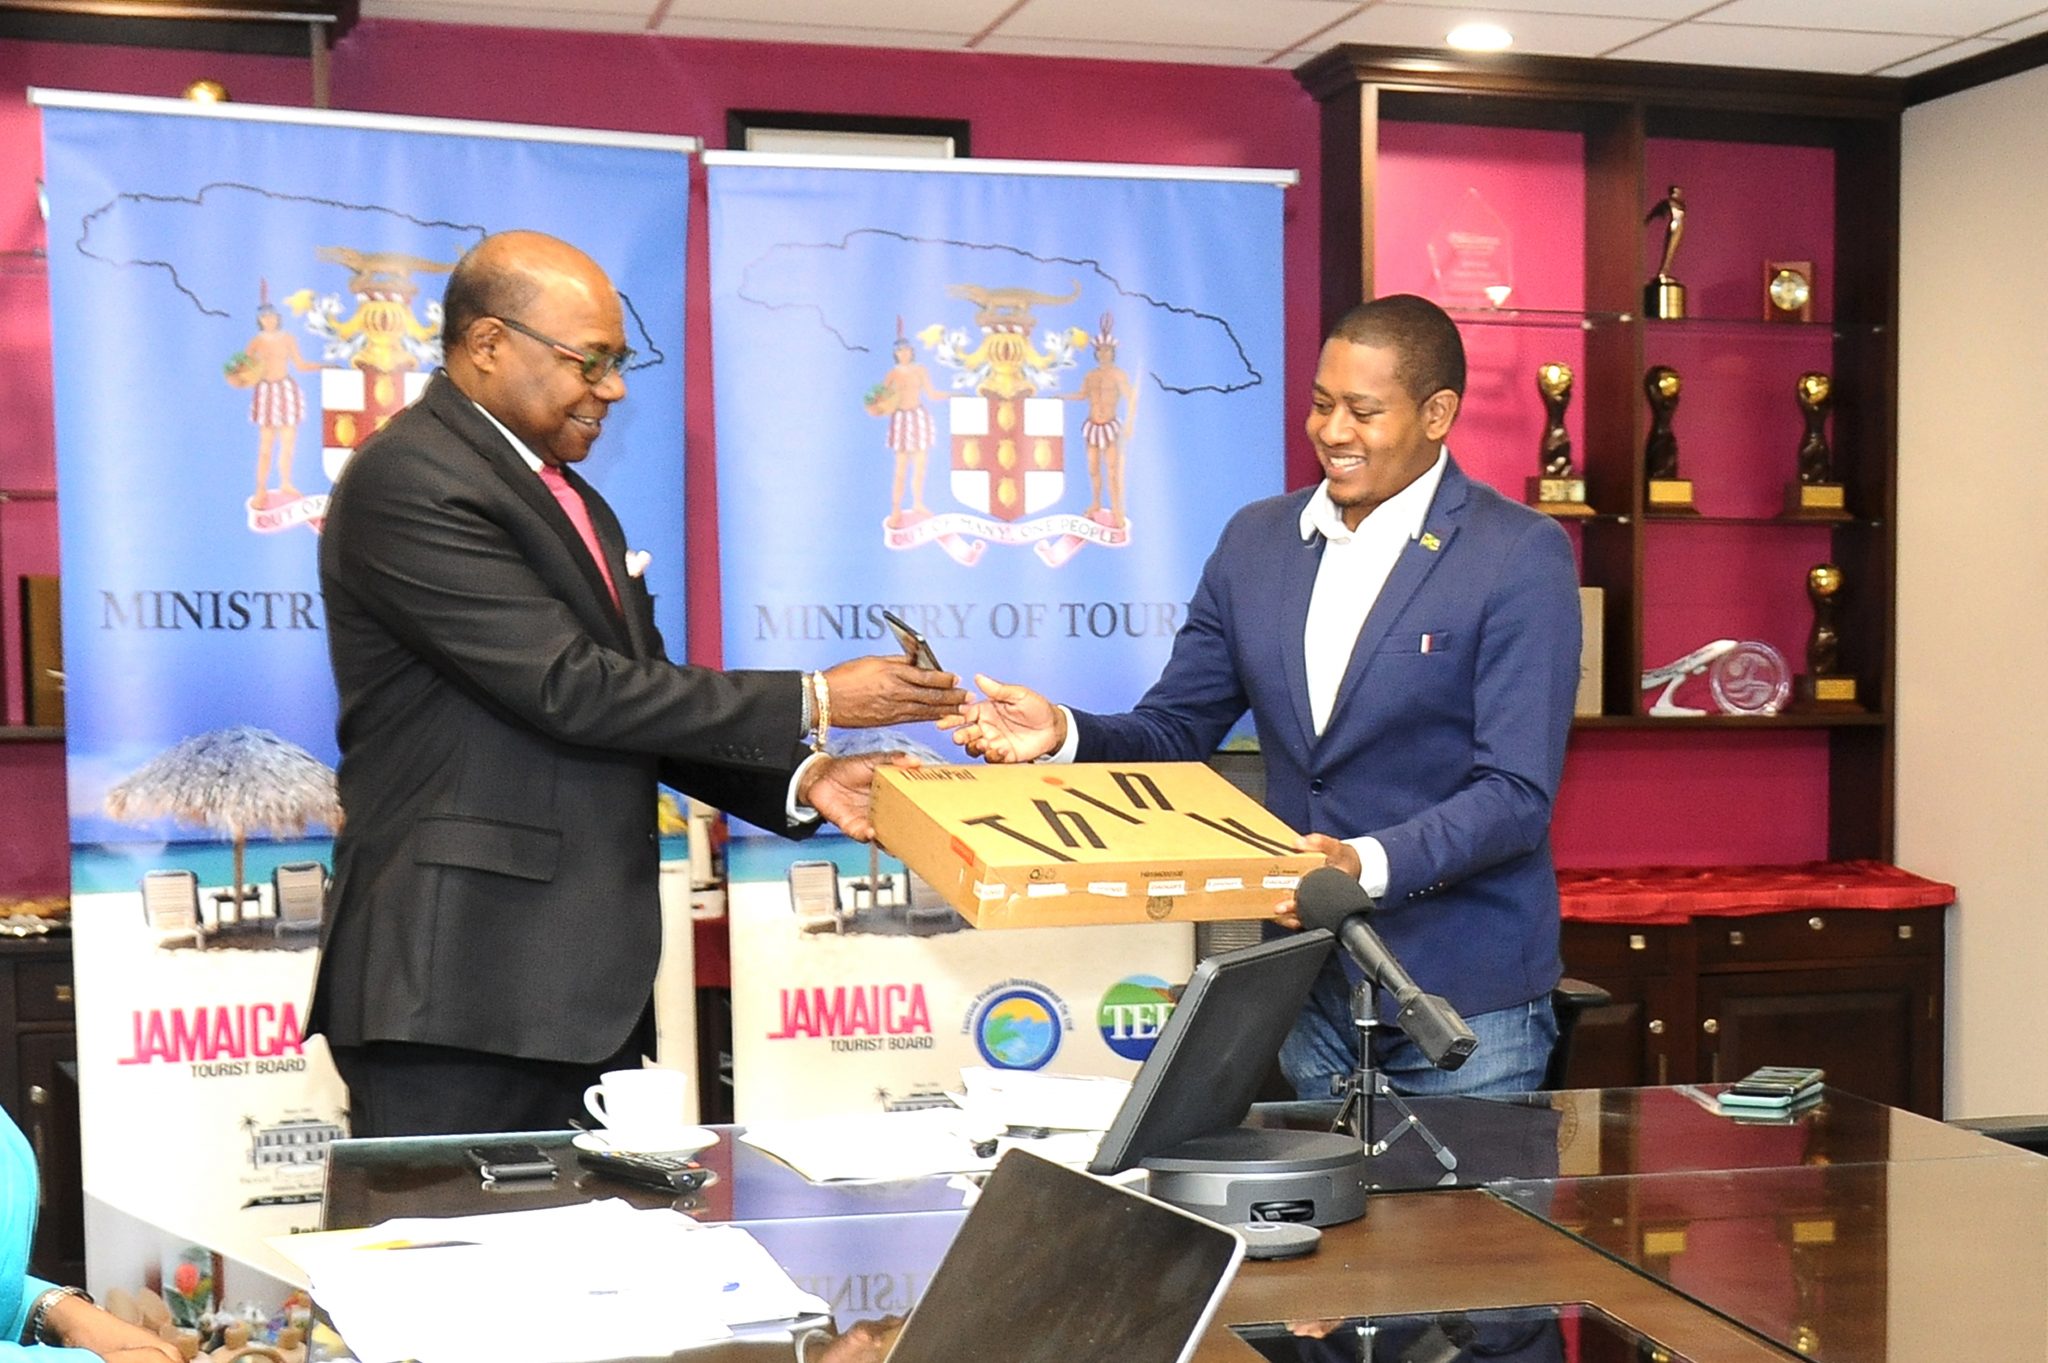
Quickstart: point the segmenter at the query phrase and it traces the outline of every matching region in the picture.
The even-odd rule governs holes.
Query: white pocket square
[[[651,562],[652,555],[649,551],[632,550],[625,553],[624,560],[628,576],[634,578],[641,578]]]

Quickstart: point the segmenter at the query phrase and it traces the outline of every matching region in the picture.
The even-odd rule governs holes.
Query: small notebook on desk
[[[1244,1255],[1243,1240],[1225,1227],[1023,1152],[1013,1150],[999,1163],[887,1357],[889,1363],[1077,1363],[1110,1359],[1120,1363],[1186,1363]]]

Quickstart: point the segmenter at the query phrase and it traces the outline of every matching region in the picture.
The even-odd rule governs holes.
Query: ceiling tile
[[[512,3],[469,4],[458,0],[363,0],[361,11],[363,18],[412,20],[422,22],[604,32],[644,32],[651,6],[647,0],[597,0],[571,8],[546,0],[527,5]]]
[[[1903,77],[1944,66],[2004,47],[2004,43],[1980,39],[1961,39],[1942,47],[1895,65],[1883,69],[1875,73],[1886,76]]]
[[[2025,19],[2001,27],[1983,36],[2003,40],[2013,40],[2048,31],[2048,10]]]
[[[990,36],[1110,42],[1166,47],[1258,49],[1262,55],[1297,46],[1356,8],[1354,0],[1156,0],[1028,0]]]
[[[1923,54],[1942,44],[1940,40],[1920,37],[1781,28],[1688,23],[1660,32],[1606,54],[1622,59],[1864,74]]]
[[[1513,52],[1549,55],[1593,56],[1656,31],[1662,22],[1655,20],[1505,11],[1497,7],[1478,7],[1467,4],[1453,8],[1398,4],[1381,4],[1339,25],[1300,53],[1302,60],[1340,42],[1417,47],[1443,47],[1446,34],[1458,24],[1475,20],[1499,23],[1514,36]]]
[[[947,32],[922,32],[886,29],[685,17],[670,13],[655,32],[668,36],[918,50],[962,50],[966,41],[965,35]]]
[[[1121,42],[1072,37],[1011,37],[998,33],[978,44],[975,51],[1007,54],[1231,66],[1258,66],[1272,55],[1269,49]]]
[[[663,32],[670,31],[669,22],[681,23],[686,29],[693,20],[723,20],[786,25],[816,25],[824,28],[892,30],[913,33],[951,33],[969,36],[981,32],[1008,8],[1011,0],[863,0],[853,5],[844,0],[674,0],[665,13]]]
[[[1701,17],[1707,23],[1846,30],[1959,37],[1974,35],[2015,20],[2041,7],[2040,0],[1798,0],[1731,0]]]
[[[1545,12],[1556,15],[1644,19],[1668,22],[1691,17],[1714,8],[1713,0],[1489,0],[1488,9],[1524,12]],[[1455,9],[1471,7],[1470,0],[1399,0],[1403,5]]]

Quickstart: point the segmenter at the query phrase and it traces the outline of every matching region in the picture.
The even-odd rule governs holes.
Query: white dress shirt
[[[1325,542],[1305,620],[1303,644],[1311,712],[1317,737],[1326,728],[1360,631],[1406,544],[1419,538],[1447,463],[1447,449],[1441,447],[1436,461],[1413,482],[1366,515],[1355,532],[1347,527],[1329,494],[1327,480],[1316,489],[1301,512],[1300,529],[1304,542],[1322,534]],[[1361,858],[1360,885],[1376,899],[1385,894],[1390,874],[1385,849],[1369,835],[1345,839]],[[1071,709],[1060,707],[1066,721],[1066,737],[1060,749],[1043,760],[1072,763],[1078,748],[1078,732]]]

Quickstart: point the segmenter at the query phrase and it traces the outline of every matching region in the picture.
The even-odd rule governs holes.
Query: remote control
[[[578,1163],[594,1172],[623,1181],[664,1191],[680,1193],[700,1188],[712,1178],[712,1171],[686,1157],[668,1155],[585,1150],[578,1149],[576,1156]]]

